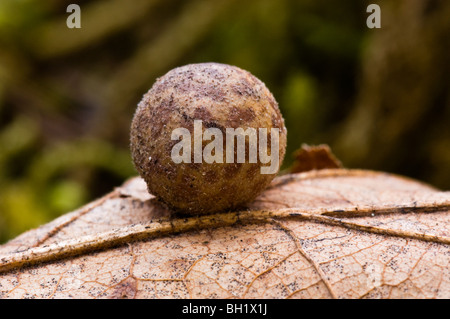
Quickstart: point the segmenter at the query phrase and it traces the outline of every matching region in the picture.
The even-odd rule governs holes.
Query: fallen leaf
[[[312,170],[316,170],[334,168],[343,168],[342,164],[332,152],[329,146],[325,144],[312,146],[303,144],[300,149],[294,152],[294,163],[290,169],[290,173],[297,173],[304,172]]]
[[[139,178],[134,178],[104,197],[38,228],[27,232],[0,247],[0,297],[7,298],[373,298],[450,298],[450,192],[441,192],[417,181],[385,173],[357,170],[325,169],[278,177],[264,193],[242,211],[191,217],[175,215],[161,205],[147,192],[145,183]]]

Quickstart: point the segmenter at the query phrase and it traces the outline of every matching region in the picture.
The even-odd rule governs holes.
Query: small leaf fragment
[[[310,146],[304,143],[301,148],[294,153],[294,162],[290,170],[291,173],[298,173],[312,170],[316,170],[338,168],[343,168],[342,164],[332,152],[329,146],[325,144],[314,146]]]

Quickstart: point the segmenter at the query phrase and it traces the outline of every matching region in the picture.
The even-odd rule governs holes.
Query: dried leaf
[[[301,148],[294,153],[294,162],[290,170],[291,173],[298,173],[307,171],[315,169],[317,170],[331,168],[343,168],[342,164],[332,152],[329,146],[325,144],[315,146],[311,146],[303,144]]]
[[[29,231],[0,247],[0,297],[11,298],[288,298],[450,298],[450,239],[449,235],[450,193],[438,191],[422,183],[386,173],[355,170],[326,169],[298,174],[285,175],[274,180],[270,187],[243,211],[195,217],[173,216],[147,192],[144,182],[139,178],[132,179],[103,198],[37,229]]]

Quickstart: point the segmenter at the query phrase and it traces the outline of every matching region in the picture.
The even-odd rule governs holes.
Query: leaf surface
[[[241,211],[192,217],[174,215],[149,194],[142,179],[134,178],[104,197],[38,228],[27,232],[0,247],[0,297],[7,298],[329,298],[450,298],[450,192],[442,192],[419,182],[391,174],[361,170],[325,169],[278,177],[255,201]]]

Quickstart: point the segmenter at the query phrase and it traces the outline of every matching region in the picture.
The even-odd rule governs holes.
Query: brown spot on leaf
[[[135,297],[137,290],[137,282],[134,278],[130,277],[127,277],[127,278],[112,288],[111,291],[107,291],[106,293],[106,297],[112,299],[132,299]]]

